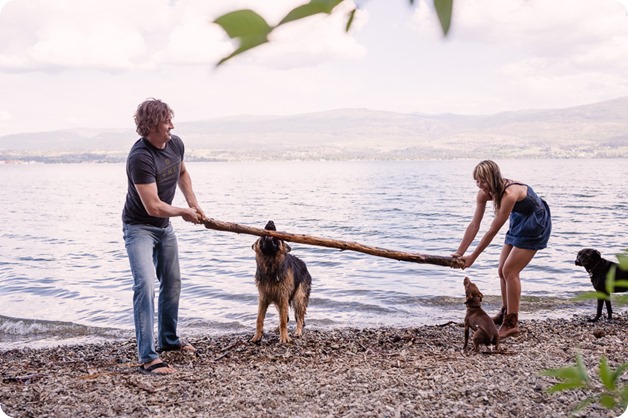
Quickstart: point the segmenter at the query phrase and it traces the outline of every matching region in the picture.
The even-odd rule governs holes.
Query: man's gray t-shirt
[[[128,188],[125,205],[122,214],[122,221],[127,224],[147,224],[163,228],[167,227],[170,222],[169,218],[163,218],[153,217],[148,214],[134,185],[156,183],[160,200],[168,204],[172,204],[179,178],[181,166],[184,155],[184,144],[178,136],[173,135],[164,149],[155,148],[146,138],[140,138],[132,147],[127,158],[126,169],[128,181]]]

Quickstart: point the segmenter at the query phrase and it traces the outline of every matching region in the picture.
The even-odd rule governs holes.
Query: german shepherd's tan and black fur
[[[311,277],[304,262],[295,256],[289,254],[291,248],[283,240],[267,236],[258,239],[252,246],[255,252],[257,266],[255,280],[258,291],[258,314],[256,324],[256,332],[251,342],[259,342],[263,336],[263,325],[268,306],[272,303],[277,307],[280,321],[279,330],[281,343],[289,343],[291,339],[288,334],[289,304],[294,312],[297,326],[294,336],[301,337],[304,328],[306,311],[308,305],[311,288]],[[265,230],[277,230],[272,220],[266,224]]]

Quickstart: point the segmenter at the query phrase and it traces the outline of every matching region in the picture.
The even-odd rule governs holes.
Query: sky
[[[271,24],[276,24],[289,10],[307,0],[0,0],[0,135],[75,128],[113,128],[134,131],[133,114],[138,104],[149,97],[161,98],[175,110],[175,122],[243,115],[288,115],[348,108],[361,108],[408,113],[477,115],[528,109],[563,108],[628,96],[628,0],[455,0],[451,33],[444,38],[430,0],[391,0],[345,1],[332,16],[319,16],[283,26],[272,34],[271,42],[242,55],[217,68],[214,64],[233,50],[233,44],[213,20],[224,13],[243,8],[253,8]],[[360,8],[349,34],[344,31],[346,13],[356,4]]]

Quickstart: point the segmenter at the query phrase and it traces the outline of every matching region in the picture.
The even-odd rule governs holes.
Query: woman
[[[499,314],[493,318],[494,322],[501,326],[499,330],[500,338],[519,335],[518,318],[521,291],[520,273],[532,259],[538,250],[546,248],[551,231],[551,214],[547,203],[536,195],[532,188],[522,183],[502,178],[498,165],[494,161],[486,160],[479,163],[474,169],[473,176],[479,189],[476,199],[476,209],[472,220],[466,229],[463,239],[458,249],[452,256],[464,260],[464,268],[470,267],[491,242],[509,217],[510,224],[500,256],[498,270],[502,299],[502,307]],[[464,257],[466,251],[478,233],[488,200],[493,202],[495,216],[490,227],[471,254]]]

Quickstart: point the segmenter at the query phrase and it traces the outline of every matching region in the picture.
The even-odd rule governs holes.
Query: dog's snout
[[[263,253],[267,255],[273,255],[277,253],[279,248],[279,244],[278,244],[277,240],[271,237],[262,237],[260,245],[260,247]]]
[[[575,260],[575,265],[580,266],[584,266],[588,263],[591,258],[592,255],[590,254],[591,250],[587,249],[584,249],[579,251]]]

